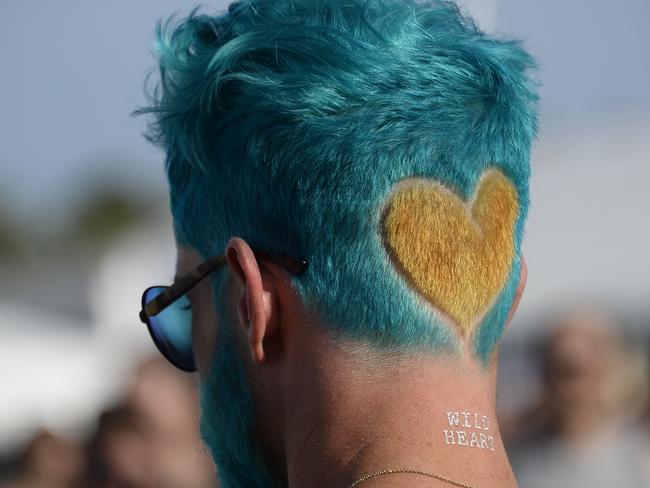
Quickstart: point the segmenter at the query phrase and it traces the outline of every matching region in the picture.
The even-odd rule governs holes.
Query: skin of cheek
[[[212,298],[211,281],[207,279],[196,287],[194,296],[191,297],[193,318],[192,331],[192,345],[198,370],[201,372],[207,372],[212,354],[215,349],[218,329],[218,321],[213,304]]]
[[[216,345],[217,325],[217,319],[212,300],[212,278],[208,276],[193,288],[187,294],[192,306],[192,344],[196,365],[200,372],[207,372],[212,351]],[[177,260],[176,273],[180,277],[204,261],[199,254],[190,248],[182,246],[177,246]]]

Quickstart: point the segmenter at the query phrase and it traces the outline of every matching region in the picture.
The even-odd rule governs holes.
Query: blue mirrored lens
[[[157,346],[164,355],[176,366],[187,371],[196,371],[192,348],[192,316],[190,303],[185,294],[158,314],[149,318],[150,331]],[[145,296],[145,303],[151,301],[166,289],[165,287],[155,287],[148,290]]]

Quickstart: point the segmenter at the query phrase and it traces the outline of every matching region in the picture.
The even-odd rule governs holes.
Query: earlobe
[[[254,362],[261,363],[265,361],[264,339],[274,334],[277,328],[273,299],[273,285],[270,279],[263,279],[263,274],[268,275],[265,271],[261,270],[253,251],[245,241],[238,237],[232,237],[227,245],[225,254],[229,266],[242,285],[243,291],[238,303],[240,319],[246,331],[251,352]]]
[[[524,291],[526,285],[527,279],[527,266],[523,254],[520,259],[520,275],[518,284],[515,293],[511,307],[504,327],[507,327],[512,319],[517,309]]]

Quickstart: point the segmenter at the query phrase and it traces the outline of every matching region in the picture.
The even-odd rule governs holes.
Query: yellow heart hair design
[[[423,178],[408,178],[397,183],[382,214],[382,233],[384,244],[394,264],[412,286],[430,302],[457,322],[462,335],[467,336],[504,286],[512,265],[514,254],[514,233],[519,206],[516,188],[500,170],[490,169],[483,174],[471,202],[465,202],[449,189],[438,182]]]

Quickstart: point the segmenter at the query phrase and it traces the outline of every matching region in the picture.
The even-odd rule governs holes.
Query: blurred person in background
[[[27,445],[8,479],[0,484],[0,488],[214,488],[218,486],[213,465],[199,439],[197,421],[197,396],[194,382],[167,363],[163,358],[156,357],[139,364],[120,402],[100,414],[96,427],[85,444],[45,431],[38,432]]]
[[[647,476],[650,478],[650,342],[646,336],[646,340],[643,345],[644,347],[644,353],[643,358],[645,365],[644,372],[646,399],[645,405],[642,416],[642,423],[644,434],[645,445],[644,452],[644,465]],[[650,322],[646,322],[646,330],[650,330]]]
[[[512,437],[507,443],[511,461],[520,482],[525,488],[560,487],[584,488],[641,487],[650,486],[650,478],[644,470],[643,428],[639,420],[647,395],[647,368],[643,355],[625,341],[619,324],[607,314],[593,309],[580,308],[565,314],[557,321],[546,342],[543,356],[544,388],[538,404],[520,416],[508,430]]]
[[[500,439],[495,412],[497,345],[523,291],[526,274],[520,246],[527,209],[530,150],[537,128],[536,84],[530,75],[536,64],[517,41],[488,37],[451,2],[398,0],[255,0],[234,2],[223,15],[192,14],[160,25],[157,41],[161,79],[147,112],[155,116],[149,137],[164,148],[177,247],[177,278],[171,286],[153,286],[143,292],[141,316],[161,352],[183,371],[199,371],[202,437],[211,450],[223,487],[439,487],[509,488],[517,486]]]
[[[102,414],[95,434],[89,445],[90,459],[88,467],[88,486],[100,488],[206,488],[215,486],[214,469],[198,438],[196,418],[197,400],[192,381],[175,370],[161,358],[154,358],[141,364],[136,372],[123,402]]]
[[[147,435],[144,418],[131,408],[125,405],[118,405],[104,412],[100,416],[96,432],[89,444],[88,450],[89,456],[87,479],[85,483],[88,487],[97,488],[153,488],[156,474],[152,469],[152,460],[149,452]]]
[[[0,484],[0,488],[83,488],[83,469],[85,461],[85,456],[82,446],[74,440],[68,439],[45,430],[34,435],[25,448],[23,453],[19,460],[17,468],[18,473],[9,481]]]
[[[214,487],[216,482],[213,465],[208,454],[199,439],[197,410],[198,404],[196,385],[192,378],[175,369],[163,357],[156,357],[140,365],[129,388],[126,400],[126,404],[139,413],[147,424],[149,448],[154,471],[158,478],[155,486],[198,488],[210,486]]]

